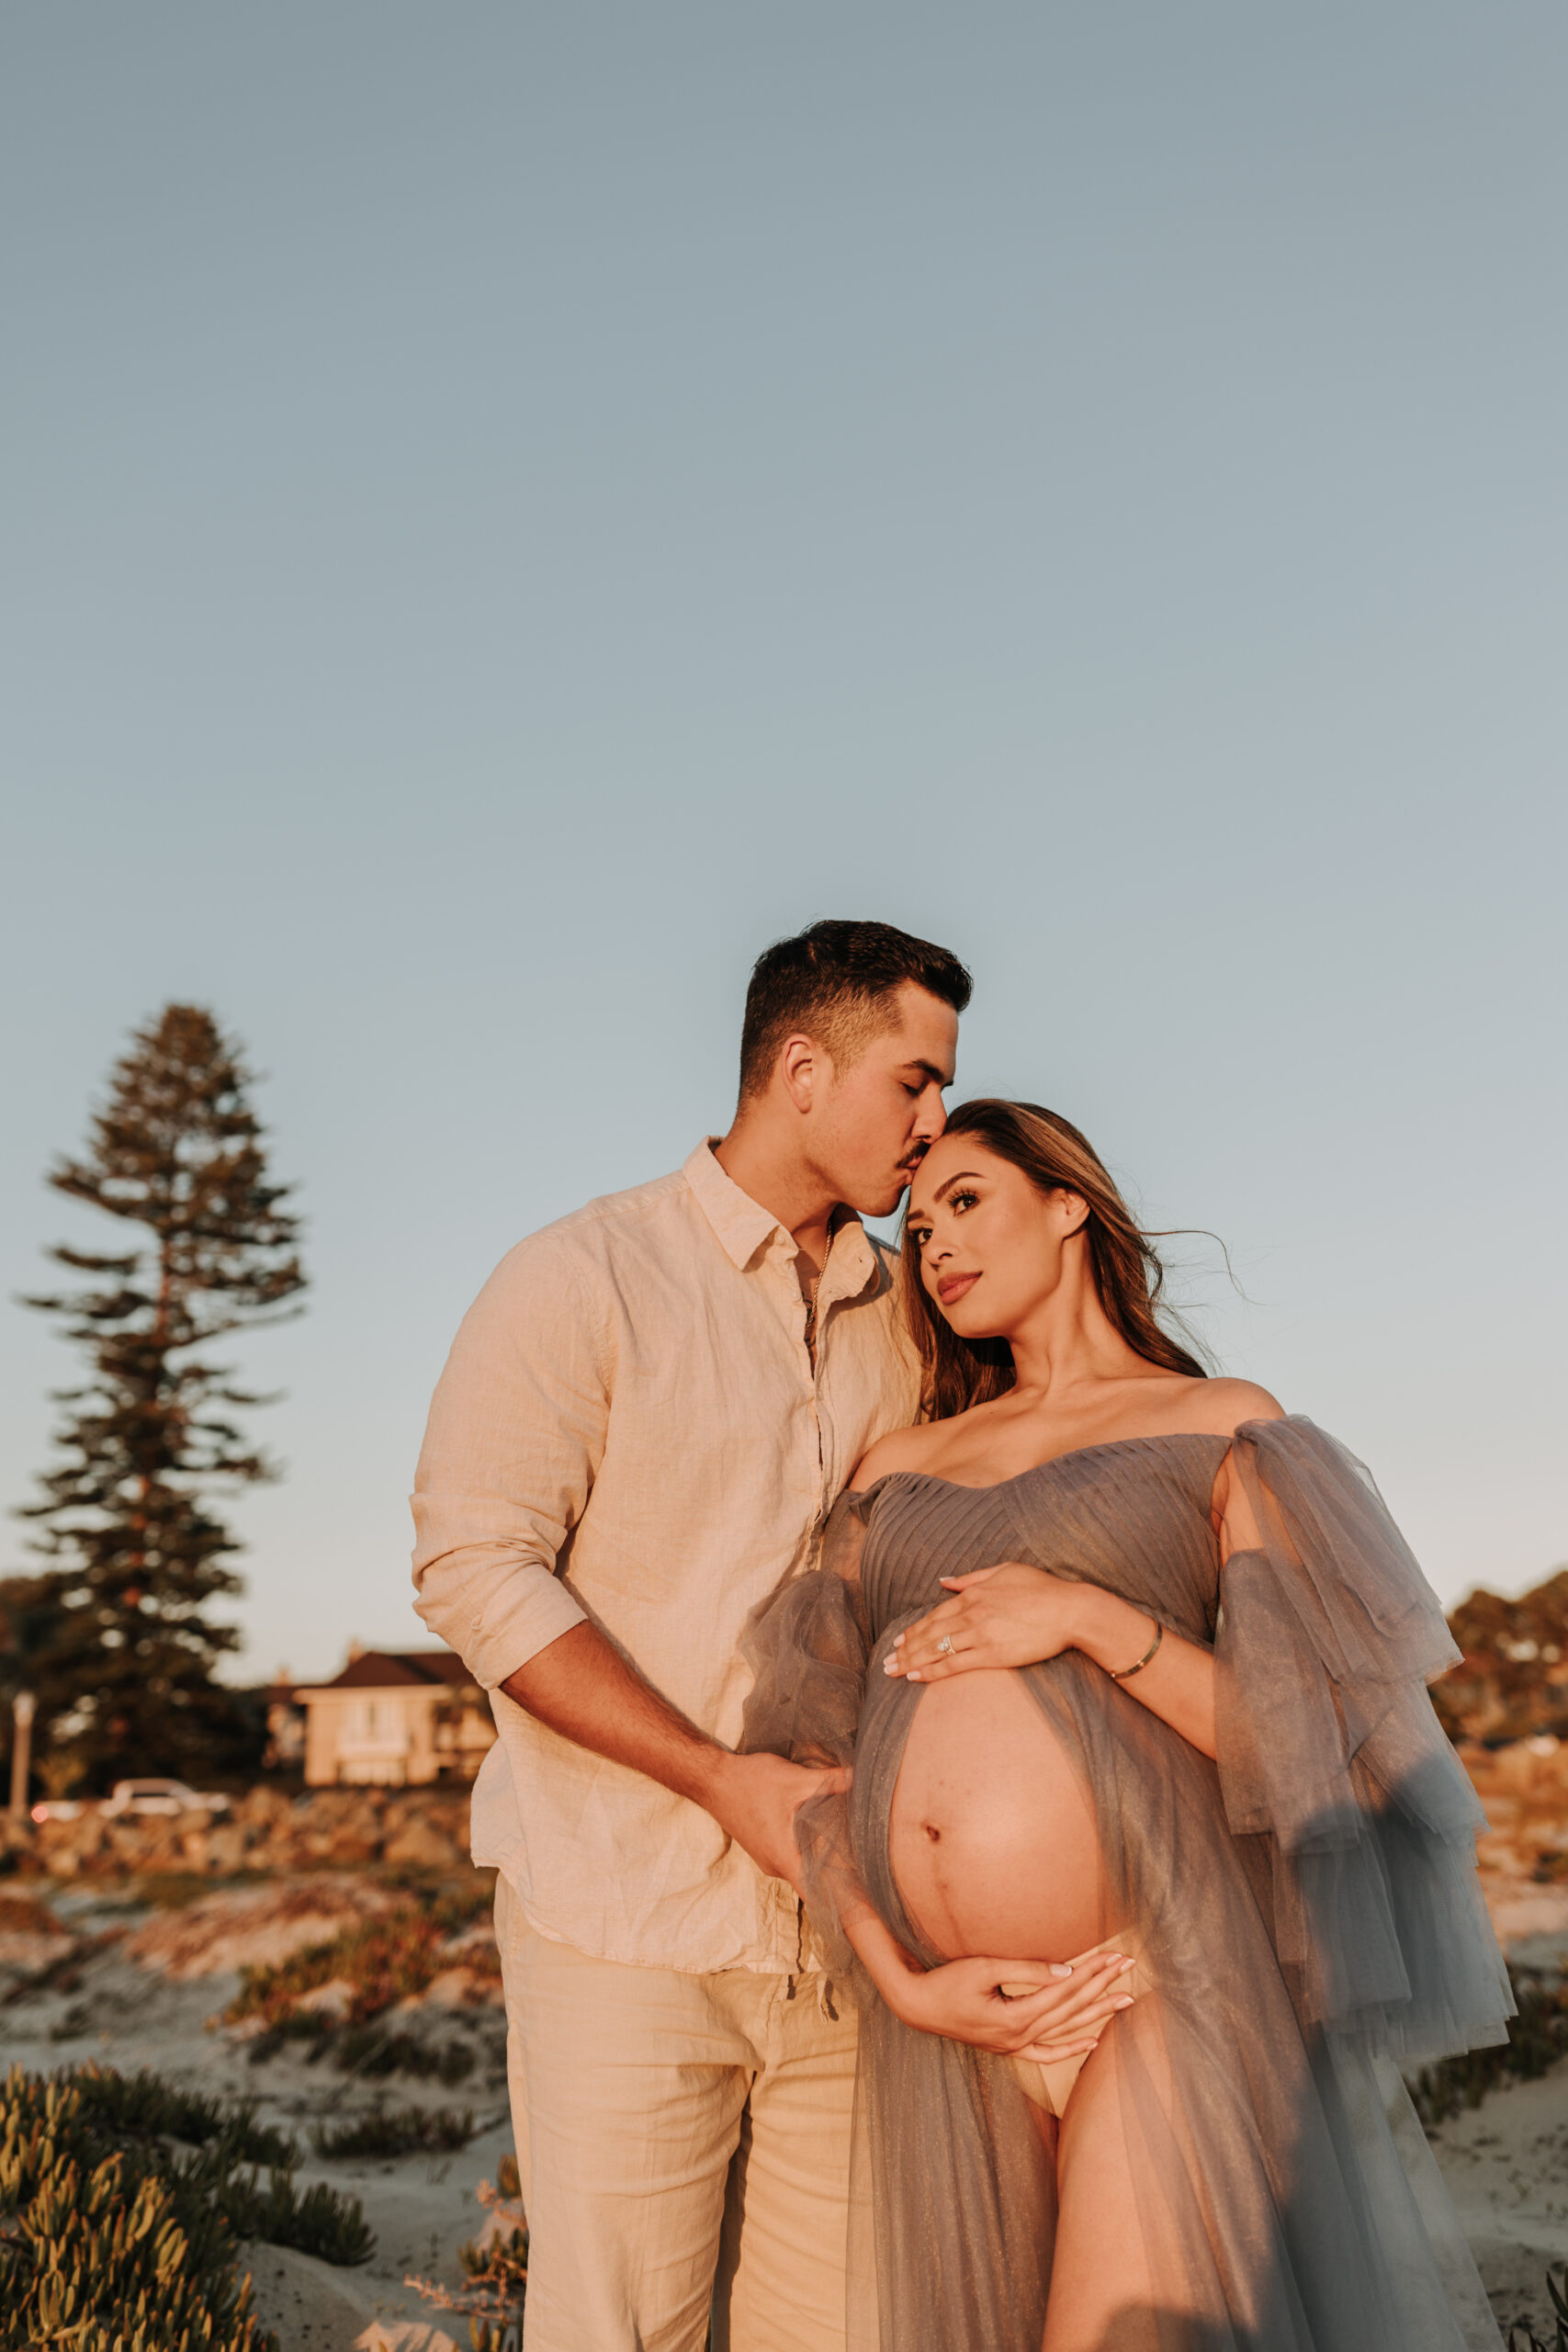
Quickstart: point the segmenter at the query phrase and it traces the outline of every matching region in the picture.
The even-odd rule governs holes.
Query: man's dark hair
[[[765,1091],[776,1057],[785,1039],[797,1032],[811,1035],[824,1046],[840,1071],[850,1066],[881,1027],[890,1026],[894,995],[902,983],[910,981],[963,1013],[973,993],[971,974],[952,952],[877,921],[822,920],[765,949],[752,968],[742,1026],[739,1091],[742,1103]]]

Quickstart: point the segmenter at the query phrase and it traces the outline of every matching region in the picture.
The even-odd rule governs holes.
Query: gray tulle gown
[[[836,1925],[835,1887],[852,1872],[908,1950],[935,1963],[904,1911],[888,1861],[887,1829],[900,1758],[923,1689],[879,1671],[895,1636],[943,1597],[938,1578],[1012,1559],[1106,1587],[1216,1657],[1220,1754],[1212,1763],[1076,1651],[1020,1671],[1093,1805],[1103,1858],[1104,1935],[1136,1938],[1169,2070],[1163,2097],[1129,2041],[1118,2079],[1141,2216],[1163,2252],[1158,2309],[1130,2313],[1103,2349],[1154,2343],[1164,2352],[1456,2352],[1501,2341],[1396,2069],[1504,2038],[1513,2001],[1473,1867],[1480,1807],[1437,1722],[1424,1685],[1457,1658],[1437,1602],[1361,1465],[1308,1420],[1245,1425],[1234,1451],[1264,1543],[1220,1566],[1209,1499],[1229,1441],[1194,1434],[1089,1446],[986,1489],[900,1472],[840,1501],[818,1568],[786,1585],[751,1621],[747,1747],[854,1765],[851,1798],[817,1802],[801,1819],[810,1917],[834,1971],[862,2006],[849,2342],[885,2352],[1039,2352],[1049,2295],[1055,2201],[1055,2165],[1011,2062],[899,2024],[852,1962]]]

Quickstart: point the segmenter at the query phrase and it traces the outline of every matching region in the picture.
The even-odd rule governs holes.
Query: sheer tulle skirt
[[[1396,2075],[1379,2077],[1371,2037],[1303,2027],[1272,1942],[1272,1865],[1263,1840],[1235,1840],[1225,1828],[1214,1767],[1074,1657],[1025,1672],[1050,1730],[1081,1769],[1100,1826],[1105,1934],[1136,1940],[1146,1991],[1110,2029],[1089,2065],[1112,2081],[1096,2085],[1097,2127],[1119,2131],[1141,2245],[1127,2248],[1129,2293],[1105,2352],[1460,2352],[1468,2340],[1448,2302],[1392,2132],[1387,2103],[1405,2098]],[[863,2098],[884,2352],[1040,2352],[1051,2277],[1058,2191],[1053,2140],[1008,2062],[904,2028],[874,1997],[863,2017]],[[886,1819],[917,1689],[874,1678],[861,1729],[852,1808],[853,1851],[866,1887],[894,1931],[928,1960],[886,1868]]]

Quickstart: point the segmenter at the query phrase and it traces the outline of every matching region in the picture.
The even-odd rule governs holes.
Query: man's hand
[[[591,1625],[583,1623],[558,1637],[501,1685],[505,1695],[562,1736],[647,1776],[705,1809],[765,1872],[800,1891],[801,1866],[794,1833],[795,1814],[807,1799],[849,1787],[849,1771],[802,1767],[768,1754],[735,1755],[688,1722]]]
[[[734,1841],[742,1847],[765,1875],[784,1880],[801,1894],[801,1862],[795,1835],[795,1817],[801,1804],[816,1796],[847,1790],[852,1775],[846,1770],[807,1769],[768,1754],[735,1755],[724,1750],[714,1750],[706,1787],[694,1793]]]

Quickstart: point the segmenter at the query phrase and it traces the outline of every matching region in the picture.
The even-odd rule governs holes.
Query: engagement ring
[[[950,1635],[944,1634],[940,1640],[937,1645],[939,1653],[945,1654],[950,1656],[953,1654],[953,1645]]]

